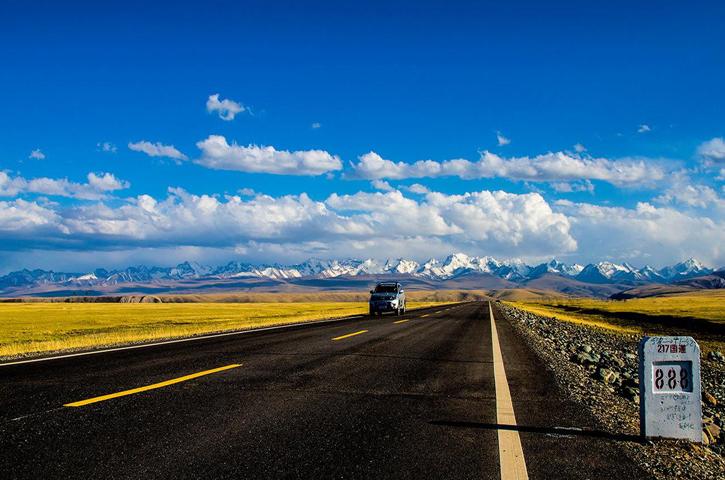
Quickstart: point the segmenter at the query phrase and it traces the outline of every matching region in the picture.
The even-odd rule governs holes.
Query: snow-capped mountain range
[[[215,267],[211,267],[192,262],[185,262],[173,267],[155,267],[139,266],[118,270],[98,269],[92,272],[78,273],[67,273],[39,270],[21,270],[0,277],[0,291],[28,287],[50,285],[64,285],[82,287],[117,285],[126,283],[135,284],[155,283],[167,281],[189,281],[205,279],[213,280],[255,278],[281,281],[307,278],[326,279],[374,275],[408,276],[440,281],[478,274],[489,275],[517,283],[525,282],[550,274],[557,275],[588,283],[601,284],[616,284],[669,283],[709,274],[714,271],[693,258],[658,270],[648,266],[637,268],[627,263],[618,264],[605,261],[584,266],[577,264],[566,264],[553,260],[532,267],[517,259],[501,261],[489,256],[476,257],[457,252],[442,260],[430,259],[422,264],[410,259],[389,259],[382,261],[371,259],[359,260],[355,259],[331,260],[311,259],[297,265],[259,265],[234,261]]]

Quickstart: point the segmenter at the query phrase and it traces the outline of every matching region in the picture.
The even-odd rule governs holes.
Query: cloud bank
[[[245,195],[195,195],[173,187],[164,199],[143,195],[115,202],[97,201],[68,207],[49,202],[18,199],[0,202],[0,250],[69,250],[106,252],[157,249],[194,249],[198,252],[226,250],[230,253],[278,255],[278,261],[298,260],[307,256],[385,256],[429,257],[456,250],[508,257],[538,258],[554,256],[571,259],[609,258],[657,265],[693,255],[714,266],[725,264],[722,240],[725,230],[723,212],[707,216],[640,201],[634,208],[604,206],[560,200],[550,204],[538,193],[519,194],[485,190],[452,195],[417,188],[413,198],[398,190],[332,195],[321,201],[304,194],[275,197],[245,191]],[[108,176],[89,177],[88,185],[100,190],[119,186]],[[4,193],[17,186],[16,178],[0,177]]]
[[[5,172],[0,171],[0,197],[12,197],[22,194],[30,193],[51,196],[56,196],[87,200],[97,200],[106,198],[110,192],[125,189],[130,186],[129,182],[117,178],[111,173],[96,174],[92,172],[87,175],[87,183],[78,183],[70,181],[66,178],[58,179],[44,177],[27,179],[20,176],[12,177]]]
[[[103,202],[66,208],[21,200],[2,202],[0,219],[24,218],[24,222],[0,221],[0,232],[24,233],[29,243],[14,243],[15,247],[29,248],[37,237],[36,229],[42,227],[42,243],[55,242],[80,248],[115,248],[132,245],[150,247],[181,245],[232,247],[242,242],[366,242],[372,239],[404,242],[408,238],[427,238],[454,245],[464,246],[482,242],[493,251],[527,252],[533,250],[542,254],[549,251],[568,252],[576,249],[576,242],[569,233],[569,223],[564,215],[553,212],[548,203],[538,194],[514,194],[486,191],[455,195],[431,193],[419,201],[408,198],[398,191],[344,195],[333,194],[324,201],[315,201],[305,194],[274,197],[259,194],[253,197],[193,195],[181,189],[170,189],[168,196],[160,200],[147,195],[139,195],[114,208]]]
[[[587,203],[575,203],[561,199],[554,206],[571,220],[571,233],[586,250],[587,254],[597,257],[626,260],[661,265],[676,259],[684,259],[694,256],[711,265],[718,266],[725,265],[725,256],[722,239],[725,234],[725,218],[712,218],[680,211],[670,207],[656,207],[646,202],[640,202],[633,208],[601,206]]]
[[[629,158],[614,160],[603,158],[595,158],[562,152],[549,153],[532,157],[503,157],[487,151],[482,152],[480,159],[475,162],[464,159],[454,159],[441,162],[430,160],[423,160],[412,163],[396,162],[385,159],[372,151],[359,157],[359,161],[352,165],[354,177],[365,179],[398,179],[454,176],[466,179],[491,178],[498,177],[524,181],[543,182],[577,180],[600,180],[619,186],[629,186],[649,184],[663,179],[666,172],[662,165],[652,160]]]

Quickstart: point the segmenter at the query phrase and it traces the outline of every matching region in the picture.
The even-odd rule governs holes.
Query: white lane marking
[[[31,417],[44,414],[62,410],[64,408],[62,407],[59,407],[55,408],[43,411],[31,413],[19,416],[20,417],[11,418],[10,421],[18,421]]]
[[[178,339],[135,345],[83,352],[47,357],[17,361],[5,363],[0,363],[0,367],[54,360],[119,351],[144,348],[163,345],[195,341],[214,338],[254,333],[257,332],[282,329],[305,325],[315,325],[324,324],[365,317],[365,315],[357,315],[353,316],[325,320],[305,322],[252,329],[236,331]]]
[[[506,375],[496,327],[491,305],[489,301],[489,307],[492,337],[494,377],[495,381],[497,422],[499,425],[516,426],[516,420],[510,392]],[[529,479],[524,456],[518,431],[498,429],[498,438],[501,480],[507,480],[511,479],[522,480]]]

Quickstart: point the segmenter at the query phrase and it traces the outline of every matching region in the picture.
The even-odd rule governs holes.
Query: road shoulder
[[[616,446],[621,453],[621,461],[635,464],[651,478],[692,478],[717,479],[725,477],[725,463],[720,455],[699,445],[672,441],[642,442],[636,441],[638,434],[638,408],[634,400],[628,400],[621,396],[621,387],[602,379],[596,380],[599,369],[580,365],[571,360],[574,354],[586,348],[621,365],[624,360],[628,363],[637,364],[630,354],[635,353],[636,339],[623,338],[589,328],[539,316],[499,304],[499,323],[508,325],[508,330],[522,339],[537,361],[545,367],[551,377],[551,384],[573,402],[589,422],[590,428],[610,438],[617,439]],[[624,375],[627,369],[626,364],[623,368],[612,369]]]
[[[601,429],[596,419],[559,387],[554,373],[538,355],[536,351],[546,347],[532,343],[518,332],[494,304],[494,313],[513,402],[527,466],[531,478],[545,478],[552,472],[557,472],[558,478],[564,479],[587,478],[652,478],[635,463],[623,455],[623,444],[636,441],[635,437],[613,435]]]

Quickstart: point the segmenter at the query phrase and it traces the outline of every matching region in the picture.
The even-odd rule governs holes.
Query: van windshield
[[[375,288],[375,293],[396,293],[398,288],[394,285],[377,285]]]

